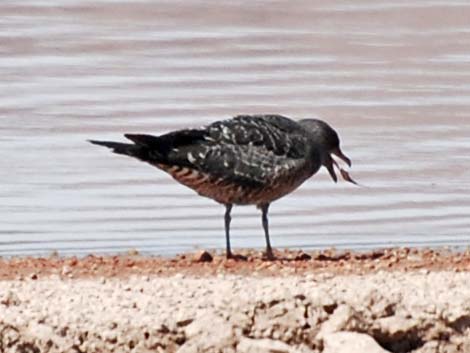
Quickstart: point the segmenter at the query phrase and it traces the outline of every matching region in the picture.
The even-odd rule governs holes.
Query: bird
[[[232,118],[216,121],[200,128],[188,128],[174,131],[158,136],[146,134],[123,134],[131,143],[109,141],[87,140],[93,144],[110,148],[114,153],[131,157],[147,163],[168,173],[178,182],[196,191],[199,195],[207,197],[225,206],[224,224],[225,228],[226,256],[229,260],[239,258],[231,251],[230,236],[231,213],[233,205],[256,205],[260,210],[266,245],[265,257],[270,260],[275,259],[270,240],[268,220],[268,211],[271,203],[295,190],[305,181],[318,172],[322,166],[326,168],[333,181],[337,183],[336,167],[345,181],[357,184],[332,156],[337,157],[351,167],[351,160],[341,151],[338,133],[325,121],[317,119],[303,119],[297,121],[278,114],[238,115]]]

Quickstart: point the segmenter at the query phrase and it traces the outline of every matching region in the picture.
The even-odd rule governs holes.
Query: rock
[[[302,305],[298,306],[294,301],[282,301],[278,302],[274,301],[266,307],[257,309],[256,314],[255,321],[252,327],[252,334],[256,337],[267,337],[284,341],[287,341],[299,335],[293,333],[299,329],[306,326],[307,320],[305,317],[305,307]]]
[[[376,320],[376,324],[379,326],[381,331],[383,335],[387,336],[390,340],[394,341],[403,339],[407,335],[411,334],[417,330],[418,321],[414,319],[408,319],[398,316],[390,316],[392,317],[383,318]]]
[[[385,255],[385,251],[383,250],[378,250],[374,251],[365,253],[359,253],[355,255],[354,254],[354,258],[358,260],[373,260],[378,259],[384,256]]]
[[[368,312],[373,319],[393,316],[397,309],[397,304],[402,301],[402,297],[400,293],[396,293],[384,295],[384,291],[377,288],[374,284],[370,283],[365,285],[363,289],[360,293],[351,293],[351,303],[353,307],[357,308],[358,311],[364,312]]]
[[[423,322],[414,318],[407,318],[399,316],[393,316],[391,317],[378,319],[375,323],[376,330],[374,330],[376,339],[389,349],[395,352],[407,352],[421,345],[423,341],[431,340],[435,338],[442,339],[449,335],[449,329],[444,326],[439,320],[435,320],[432,324],[427,327]],[[420,329],[420,327],[426,327],[426,329]]]
[[[312,256],[304,252],[300,252],[296,255],[295,260],[298,261],[307,261],[312,259]]]
[[[307,293],[306,297],[308,301],[313,305],[311,306],[321,307],[329,314],[333,313],[338,306],[336,300],[328,292],[321,289]],[[321,282],[328,280],[325,274],[321,274],[316,281]]]
[[[299,350],[290,346],[285,343],[279,341],[268,339],[250,339],[243,336],[238,343],[236,352],[239,353],[303,353],[314,352],[312,351],[308,351],[305,349]]]
[[[194,261],[199,262],[212,262],[213,260],[213,256],[208,252],[204,250],[197,253],[194,257]]]
[[[321,327],[319,335],[319,338],[323,338],[325,334],[337,332],[347,330],[353,328],[351,322],[355,317],[355,311],[348,305],[343,304],[337,307],[329,318]]]
[[[232,331],[232,325],[222,318],[212,313],[206,313],[206,314],[198,318],[185,327],[185,333],[186,341],[177,351],[177,353],[209,352],[223,350],[224,352],[235,344],[235,338]]]
[[[371,337],[369,335],[352,332],[338,332],[332,333],[325,334],[323,338],[324,344],[324,348],[323,353],[391,353],[381,347],[380,347],[376,341]]]

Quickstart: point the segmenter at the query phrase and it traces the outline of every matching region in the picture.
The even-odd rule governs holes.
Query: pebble
[[[213,260],[213,256],[207,251],[201,251],[194,255],[194,261],[199,262],[212,262]]]

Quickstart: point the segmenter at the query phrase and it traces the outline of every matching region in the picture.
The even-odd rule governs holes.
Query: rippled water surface
[[[384,1],[294,1],[264,0],[229,2],[202,0],[173,1],[1,0],[0,13],[0,254],[44,254],[56,249],[61,253],[117,252],[132,248],[153,253],[168,254],[196,248],[224,248],[223,207],[174,182],[168,175],[149,166],[84,142],[88,138],[121,140],[124,132],[160,133],[188,126],[197,126],[242,113],[280,113],[296,118],[320,117],[331,123],[341,134],[344,150],[353,160],[352,175],[366,187],[332,183],[323,170],[294,193],[273,204],[270,217],[273,246],[314,248],[330,246],[360,248],[394,245],[469,245],[470,233],[470,1],[418,0]],[[238,247],[264,247],[259,211],[252,207],[237,207],[233,213],[233,246]]]

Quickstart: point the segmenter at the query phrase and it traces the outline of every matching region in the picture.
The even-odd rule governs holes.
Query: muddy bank
[[[258,259],[234,263],[234,267],[246,268],[238,275],[233,268],[213,274],[208,268],[219,268],[217,257],[209,262],[196,262],[210,259],[205,256],[194,259],[194,255],[185,255],[183,259],[162,259],[169,267],[164,274],[127,272],[108,273],[106,260],[96,276],[83,272],[90,258],[74,259],[75,265],[65,265],[82,271],[61,268],[58,273],[46,272],[43,268],[11,276],[0,281],[0,352],[244,352],[363,353],[410,352],[417,353],[470,352],[470,270],[466,267],[452,269],[453,260],[445,268],[443,259],[435,269],[432,265],[418,269],[376,269],[341,273],[332,269],[340,268],[355,267],[360,261],[380,264],[384,256],[349,253],[351,257],[313,259],[285,260],[269,263]],[[467,255],[435,252],[434,259],[458,258],[462,264]],[[270,265],[252,275],[245,273],[249,262]],[[327,264],[320,270],[305,270],[300,264],[307,265],[321,261]],[[34,259],[15,259],[1,263],[4,272],[6,264],[25,262],[34,263]],[[170,272],[170,263],[181,265],[180,272]],[[297,275],[281,269],[303,268]],[[54,264],[72,260],[53,257]],[[410,250],[407,261],[415,260]],[[405,250],[394,250],[398,255]],[[340,260],[346,263],[339,267]]]

